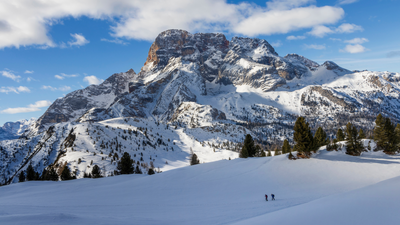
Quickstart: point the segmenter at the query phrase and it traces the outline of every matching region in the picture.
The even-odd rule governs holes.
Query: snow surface
[[[398,213],[400,209],[398,190],[400,183],[400,156],[388,156],[381,152],[368,152],[359,157],[348,156],[343,152],[321,150],[312,159],[289,161],[286,155],[271,157],[227,160],[176,169],[151,176],[127,175],[98,179],[85,179],[57,182],[42,181],[19,183],[0,187],[0,224],[177,224],[352,224],[398,224],[400,217]],[[264,194],[276,194],[276,201],[265,201]]]

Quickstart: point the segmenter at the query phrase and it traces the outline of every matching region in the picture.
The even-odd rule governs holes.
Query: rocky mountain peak
[[[184,30],[170,29],[172,30],[167,30],[159,34],[153,44],[151,45],[145,65],[153,62],[157,65],[165,66],[168,62],[171,57],[184,57],[184,59],[189,61],[193,61],[197,60],[204,55],[204,53],[212,51],[220,51],[225,52],[228,48],[229,42],[223,34],[217,33],[202,33],[192,34]]]
[[[351,71],[343,68],[337,65],[335,62],[331,61],[327,61],[325,62],[320,66],[324,67],[328,70],[330,70],[334,72],[339,75],[349,74],[352,73]]]
[[[310,70],[314,70],[321,65],[303,56],[296,54],[291,53],[293,54],[288,54],[283,58],[288,59],[293,61],[297,61],[303,64],[309,68]]]
[[[233,37],[230,44],[232,49],[233,49],[237,52],[244,53],[250,52],[256,50],[262,51],[274,55],[278,56],[278,54],[275,50],[266,40],[262,39],[255,38],[239,37]]]

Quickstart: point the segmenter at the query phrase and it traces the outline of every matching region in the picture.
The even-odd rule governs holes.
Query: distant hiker
[[[266,201],[268,201],[268,195],[265,195]]]
[[[271,194],[272,200],[275,200],[275,197],[274,199],[275,195],[273,194]]]

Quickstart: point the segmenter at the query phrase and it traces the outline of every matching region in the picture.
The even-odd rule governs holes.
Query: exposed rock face
[[[199,127],[207,125],[212,125],[213,121],[217,121],[226,120],[226,114],[220,111],[221,110],[216,109],[209,105],[202,105],[192,102],[185,102],[180,105],[171,118],[171,122],[179,124],[182,126],[186,126],[192,128]]]
[[[339,75],[349,74],[353,73],[352,72],[339,66],[335,63],[331,61],[327,61],[325,62],[320,66],[326,67],[327,70],[330,70],[334,72]]]
[[[315,62],[300,55],[296,54],[288,54],[283,58],[290,60],[292,61],[290,62],[296,62],[296,61],[306,66],[311,70],[315,70],[316,68],[320,66],[319,64]]]
[[[89,110],[92,108],[108,108],[115,99],[116,98],[124,93],[128,92],[128,82],[135,77],[136,73],[131,69],[125,73],[114,74],[107,79],[100,85],[92,85],[86,88],[69,93],[63,98],[56,100],[38,120],[36,123],[36,128],[46,124],[65,122],[76,120]]]

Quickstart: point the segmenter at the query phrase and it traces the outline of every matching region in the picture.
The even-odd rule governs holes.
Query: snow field
[[[400,180],[394,177],[400,176],[400,156],[387,156],[380,152],[368,152],[359,157],[348,156],[343,152],[328,152],[322,149],[312,159],[290,161],[283,155],[273,157],[226,160],[175,169],[151,176],[127,175],[98,179],[85,179],[61,182],[29,182],[0,187],[0,224],[55,224],[83,224],[89,222],[95,224],[262,224],[268,223],[275,224],[303,224],[334,224],[338,221],[344,224],[356,224],[355,221],[368,222],[361,217],[372,218],[374,214],[378,215],[387,208],[392,208],[387,212],[382,212],[386,217],[380,219],[383,224],[391,224],[400,217],[392,212],[400,208],[389,196],[395,195],[394,201],[398,199],[397,188]],[[264,195],[276,194],[276,201],[265,201]],[[367,201],[370,196],[373,200],[377,200],[377,204],[371,206]],[[377,193],[381,193],[383,201],[378,198]]]

